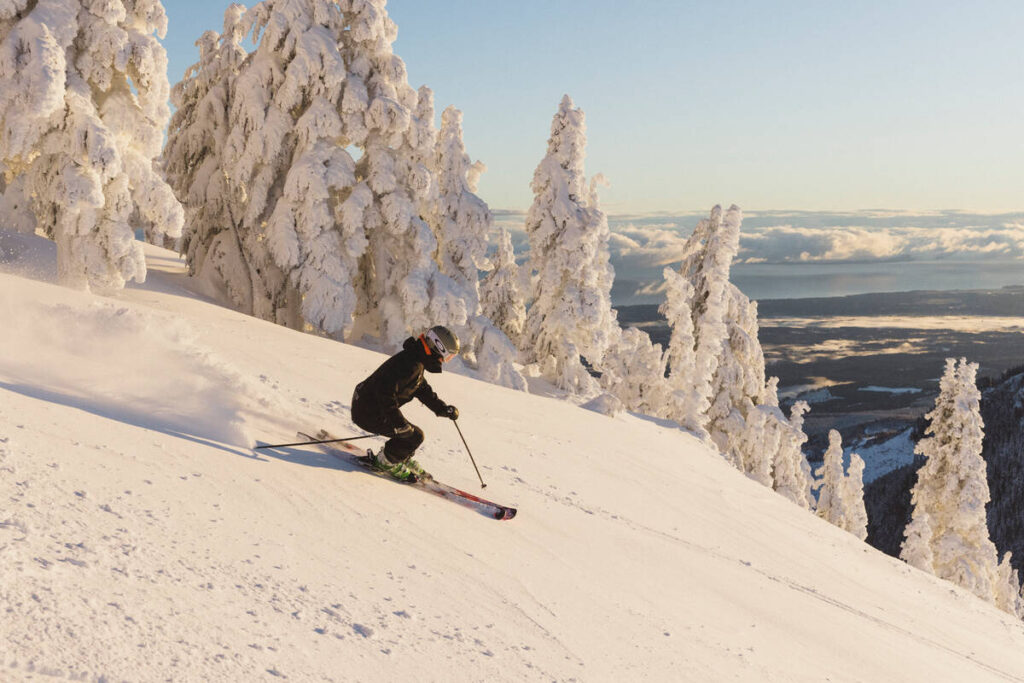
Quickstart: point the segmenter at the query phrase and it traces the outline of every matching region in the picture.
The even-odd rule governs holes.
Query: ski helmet
[[[459,353],[460,349],[460,343],[458,338],[454,332],[443,326],[435,326],[420,336],[420,340],[423,344],[429,355],[433,355],[437,357],[443,362],[449,361]]]

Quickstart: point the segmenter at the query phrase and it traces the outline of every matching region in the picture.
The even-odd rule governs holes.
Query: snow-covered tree
[[[819,479],[816,483],[819,491],[818,502],[816,508],[818,516],[841,528],[846,528],[848,513],[845,506],[846,500],[844,493],[846,483],[843,468],[843,452],[841,440],[841,436],[838,431],[833,429],[829,433],[829,444],[824,456],[822,465],[816,472]]]
[[[169,117],[166,53],[158,41],[166,32],[167,20],[160,0],[136,0],[132,2],[82,2],[78,0],[52,0],[45,2],[7,1],[0,9],[0,141],[0,159],[5,171],[5,204],[29,204],[35,225],[56,242],[60,281],[74,287],[121,288],[128,279],[144,280],[146,271],[142,248],[134,239],[135,228],[143,229],[152,240],[179,236],[183,220],[182,208],[153,165],[163,144],[163,129]]]
[[[731,263],[738,249],[742,212],[734,205],[724,215],[717,205],[706,220],[700,222],[685,247],[683,262],[678,272],[666,268],[667,296],[661,309],[672,329],[668,350],[669,379],[675,393],[674,416],[683,426],[710,440],[731,463],[760,481],[765,480],[771,469],[774,451],[756,448],[755,443],[775,443],[774,427],[767,433],[760,433],[773,422],[765,415],[755,414],[755,407],[778,405],[774,390],[766,384],[764,356],[758,340],[757,306],[728,281]]]
[[[481,302],[479,272],[490,270],[493,266],[487,257],[488,239],[493,220],[489,207],[475,192],[477,181],[484,168],[480,162],[472,163],[465,149],[462,134],[462,113],[450,105],[443,113],[441,129],[434,137],[436,141],[431,167],[434,173],[435,190],[428,204],[427,220],[434,232],[438,245],[435,258],[442,274],[451,279],[465,307],[466,321],[462,324],[455,320],[448,321],[464,341],[464,357],[476,366],[482,377],[503,385],[521,389],[526,387],[525,380],[514,366],[517,354],[516,347],[497,324],[484,314]]]
[[[781,450],[784,434],[781,426],[785,422],[776,406],[753,406],[745,417],[736,421],[737,433],[732,436],[732,462],[738,469],[765,486],[773,486],[772,467],[775,454]]]
[[[425,218],[432,228],[436,228],[432,220],[438,212],[439,189],[437,175],[437,147],[438,131],[435,124],[434,92],[425,85],[419,88],[416,95],[416,105],[411,117],[410,127],[408,132],[409,164],[423,167],[435,172],[430,175],[427,188],[419,193],[420,205],[419,210],[421,217]]]
[[[514,345],[504,333],[485,316],[477,315],[468,320],[469,337],[473,342],[471,365],[475,365],[479,378],[485,381],[521,391],[527,391],[527,381],[513,363],[517,351]]]
[[[306,322],[328,334],[340,336],[350,328],[356,301],[353,283],[366,242],[355,206],[367,200],[356,191],[355,164],[348,152],[339,110],[346,86],[346,63],[339,47],[348,24],[339,4],[322,0],[264,0],[250,9],[243,20],[256,47],[239,69],[230,101],[230,131],[223,156],[228,177],[242,193],[241,219],[244,232],[255,237],[262,250],[249,256],[261,271],[279,269],[284,278],[268,277],[266,290],[254,292],[254,314],[296,327]]]
[[[851,454],[849,468],[844,476],[843,453],[841,436],[837,430],[829,430],[829,445],[825,453],[822,466],[818,469],[817,474],[820,478],[814,485],[820,490],[816,509],[818,516],[849,532],[861,540],[866,539],[868,519],[864,502],[863,483],[864,461],[858,454]]]
[[[802,451],[802,446],[808,439],[803,430],[804,415],[809,409],[809,405],[804,401],[798,401],[791,407],[789,420],[782,417],[772,425],[781,432],[778,449],[775,453],[772,471],[773,487],[777,492],[804,509],[813,509],[814,505],[813,488],[813,480],[808,462]]]
[[[526,316],[525,302],[520,290],[520,270],[516,262],[510,234],[503,228],[498,235],[497,251],[492,260],[493,268],[480,283],[480,290],[482,311],[514,344],[518,344],[523,332]]]
[[[264,0],[250,9],[218,39],[208,38],[199,62],[178,90],[185,110],[171,132],[167,167],[183,177],[178,192],[202,195],[197,183],[204,177],[216,179],[207,190],[223,198],[223,206],[210,206],[215,215],[201,215],[187,246],[196,272],[211,271],[240,307],[266,319],[298,327],[308,325],[337,338],[379,337],[389,349],[397,347],[405,336],[435,324],[466,325],[468,314],[465,291],[437,267],[437,239],[421,215],[430,209],[438,191],[431,166],[435,150],[432,93],[425,87],[418,93],[408,85],[404,62],[391,52],[397,29],[384,10],[384,0],[339,3],[333,0]],[[256,48],[239,63],[239,36],[250,35]],[[212,109],[218,100],[229,116],[211,125]],[[208,142],[203,158],[197,158],[194,141]]]
[[[727,335],[719,351],[717,367],[712,377],[712,399],[707,414],[707,428],[718,450],[739,469],[750,472],[749,465],[745,467],[738,452],[737,440],[745,428],[745,421],[754,414],[756,408],[763,405],[774,406],[778,404],[774,381],[770,391],[765,379],[765,361],[758,337],[757,307],[731,283],[727,283],[727,306],[724,319]],[[755,455],[762,462],[755,467],[767,469],[773,456],[770,452]]]
[[[670,382],[679,397],[677,422],[703,436],[707,434],[712,421],[719,423],[729,417],[730,407],[724,404],[717,406],[712,416],[712,405],[717,393],[715,379],[723,351],[729,338],[728,315],[732,295],[729,280],[730,267],[739,247],[739,231],[742,215],[738,207],[732,205],[723,221],[721,206],[714,206],[708,219],[700,221],[685,246],[682,262],[678,271],[665,270],[667,285],[666,300],[661,309],[672,330],[667,352]]]
[[[475,185],[468,176],[473,165],[464,147],[462,132],[462,113],[451,105],[442,114],[442,124],[437,139],[436,153],[438,196],[437,208],[432,225],[438,240],[438,260],[442,273],[450,277],[466,291],[468,310],[476,311],[479,304],[479,272],[490,270],[492,266],[487,258],[488,239],[493,219],[487,204],[475,194]]]
[[[932,550],[932,531],[930,515],[922,508],[914,513],[904,532],[905,537],[901,547],[900,557],[910,565],[928,573],[934,573],[934,554]]]
[[[433,128],[433,93],[424,86],[418,92],[416,109],[409,131],[407,165],[416,170],[416,178],[424,168],[430,172],[422,180],[427,183],[418,195],[419,211],[433,232],[438,246],[433,256],[441,275],[435,282],[445,284],[457,305],[439,309],[433,322],[446,325],[455,330],[463,341],[462,358],[476,368],[483,379],[513,388],[525,389],[527,383],[514,365],[517,354],[516,347],[481,310],[479,272],[492,268],[486,253],[493,218],[487,204],[475,194],[475,184],[483,167],[479,162],[473,165],[465,151],[461,129],[462,113],[450,106],[443,113],[440,133]]]
[[[241,45],[244,35],[244,6],[233,4],[225,11],[223,35],[207,30],[197,42],[201,58],[172,89],[172,102],[176,109],[170,123],[164,157],[167,180],[184,206],[186,227],[181,244],[181,252],[186,255],[192,276],[205,285],[213,296],[232,303],[245,313],[253,314],[259,306],[258,301],[269,301],[272,292],[280,289],[284,281],[283,274],[269,258],[259,241],[260,233],[245,229],[242,219],[244,188],[227,176],[224,158],[226,139],[231,129],[230,116],[235,77],[247,54]]]
[[[596,188],[585,179],[584,162],[586,140],[584,113],[565,95],[553,120],[546,155],[537,168],[531,185],[535,198],[527,214],[526,229],[530,245],[529,266],[536,279],[523,337],[523,348],[530,362],[537,363],[542,373],[564,390],[584,393],[592,391],[596,385],[581,362],[583,356],[591,365],[599,366],[614,333],[616,322],[610,303],[610,292],[614,275],[608,250],[609,230],[605,214],[598,206]]]
[[[989,536],[985,507],[990,498],[985,463],[982,457],[983,424],[980,414],[980,393],[976,386],[977,364],[947,358],[945,371],[940,383],[940,394],[932,411],[926,417],[931,421],[925,436],[914,450],[927,458],[918,471],[917,481],[912,491],[912,519],[900,557],[944,579],[954,582],[990,602],[995,602],[1000,591],[997,551]],[[921,546],[926,542],[931,552],[931,566],[924,563],[927,554]]]
[[[1012,566],[1012,553],[1006,552],[998,566],[996,575],[994,600],[997,607],[1009,613],[1024,618],[1024,601],[1022,601],[1022,587],[1017,572]]]
[[[348,68],[342,112],[349,143],[365,151],[356,168],[358,184],[352,193],[365,194],[369,200],[361,214],[369,238],[361,268],[363,273],[356,330],[377,335],[390,347],[397,347],[409,332],[439,323],[460,327],[466,323],[469,313],[460,288],[440,271],[434,259],[438,241],[418,212],[429,199],[433,178],[423,159],[423,140],[411,124],[420,99],[408,84],[404,62],[391,51],[398,30],[384,10],[384,0],[368,0],[352,4],[347,14],[349,29],[343,37]]]
[[[850,457],[850,464],[848,468],[843,490],[844,502],[844,508],[846,512],[845,529],[861,540],[866,540],[868,520],[864,499],[863,473],[865,468],[865,464],[862,458],[854,452]]]
[[[670,392],[665,376],[665,361],[660,344],[653,344],[648,334],[634,327],[622,331],[614,340],[605,355],[601,368],[600,385],[605,391],[619,399],[626,410],[657,417],[664,409],[670,398]]]
[[[706,439],[710,438],[705,428],[706,415],[710,402],[712,374],[708,373],[698,373],[695,362],[696,332],[693,316],[694,286],[681,272],[665,267],[663,274],[667,285],[665,300],[659,309],[670,325],[671,333],[666,353],[669,385],[673,392],[672,402],[668,407],[668,415],[686,429]],[[692,237],[687,247],[695,246]]]
[[[672,395],[663,414],[712,444],[733,464],[757,481],[784,491],[784,495],[806,508],[811,507],[808,489],[811,475],[799,446],[806,440],[801,427],[805,403],[791,422],[778,410],[777,380],[766,381],[764,356],[758,338],[757,306],[729,281],[731,264],[738,250],[742,212],[735,204],[723,215],[721,207],[715,206],[707,219],[700,222],[684,247],[682,262],[678,270],[665,269],[666,299],[660,309],[670,325],[671,333],[666,356]]]

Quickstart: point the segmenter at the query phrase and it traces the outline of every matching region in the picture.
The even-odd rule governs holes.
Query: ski
[[[342,442],[314,444],[320,451],[346,462],[353,463],[369,473],[401,484],[419,489],[477,511],[482,514],[497,520],[511,520],[517,515],[517,509],[499,504],[437,481],[430,474],[425,473],[410,481],[399,481],[373,465],[363,449],[353,444],[343,441]],[[329,440],[333,437],[323,429],[314,438],[300,431],[297,438],[307,441]]]

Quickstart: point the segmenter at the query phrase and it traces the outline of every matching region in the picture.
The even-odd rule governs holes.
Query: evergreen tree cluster
[[[864,460],[855,453],[851,454],[848,470],[844,475],[843,451],[840,433],[834,429],[829,431],[829,444],[824,456],[822,465],[816,473],[818,480],[814,483],[819,492],[816,511],[819,516],[834,525],[844,529],[862,540],[866,540],[868,521],[863,492]]]
[[[491,269],[486,250],[493,221],[489,208],[473,191],[483,165],[471,163],[462,143],[461,113],[452,106],[444,111],[440,131],[436,130],[433,92],[425,86],[416,91],[408,85],[404,62],[390,48],[398,32],[380,0],[264,0],[249,9],[233,4],[226,12],[223,33],[207,32],[199,41],[200,59],[173,90],[174,113],[164,156],[168,178],[185,207],[188,229],[182,244],[193,276],[211,291],[245,312],[300,329],[307,327],[341,340],[376,338],[388,349],[398,348],[405,337],[439,323],[453,328],[464,341],[464,358],[477,368],[481,378],[523,390],[527,383],[514,365],[517,351],[503,330],[483,313],[478,272]],[[249,53],[242,47],[247,36],[256,47]]]
[[[981,455],[985,463],[985,473],[991,499],[986,507],[987,533],[1009,567],[1000,566],[1002,571],[1011,568],[1019,573],[1024,571],[1024,425],[1024,376],[1018,368],[993,381],[978,381],[979,387],[988,386],[981,395],[980,410],[984,433]],[[891,555],[899,556],[906,537],[921,537],[922,520],[917,520],[917,529],[909,529],[915,507],[911,501],[911,492],[926,459],[919,454],[914,463],[893,471],[871,483],[865,498],[871,518],[868,541],[871,545]],[[930,428],[931,419],[923,419],[919,429],[922,438]],[[921,562],[926,571],[931,571],[927,562]]]
[[[980,406],[981,395],[976,382],[977,364],[948,358],[934,409],[926,416],[931,423],[914,451],[925,458],[911,493],[912,514],[899,555],[911,565],[957,584],[1012,614],[1024,616],[1020,582],[1009,552],[999,560],[996,546],[990,538],[985,506],[991,501],[986,463],[982,456],[984,429]]]
[[[600,176],[587,180],[584,168],[586,138],[584,113],[566,95],[553,119],[547,152],[533,175],[534,201],[526,217],[531,289],[519,346],[531,372],[547,378],[563,390],[589,397],[603,390],[607,395],[588,404],[609,412],[624,409],[673,420],[719,450],[739,470],[805,508],[813,509],[812,476],[800,446],[807,440],[802,428],[807,403],[797,403],[788,418],[779,410],[775,378],[766,381],[764,356],[758,338],[757,307],[730,282],[730,268],[739,248],[742,211],[735,205],[725,212],[717,205],[688,239],[679,269],[666,269],[667,298],[661,309],[673,329],[669,345],[665,351],[638,328],[621,329],[609,299],[614,273],[609,259],[607,218],[599,206],[597,188]],[[503,303],[509,320],[520,320],[522,306]],[[507,329],[514,336],[519,327]]]
[[[72,0],[14,1],[0,4],[0,140],[0,203],[12,226],[27,233],[39,229],[57,244],[58,274],[62,284],[78,288],[119,289],[129,280],[144,281],[146,268],[141,246],[134,239],[135,228],[143,229],[152,240],[179,236],[183,225],[183,211],[154,163],[163,145],[163,127],[169,115],[166,53],[158,41],[167,31],[167,18],[159,0],[137,0],[127,3]]]

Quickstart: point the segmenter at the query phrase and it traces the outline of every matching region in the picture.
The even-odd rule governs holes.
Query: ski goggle
[[[431,329],[420,336],[428,355],[432,354],[432,348],[440,357],[443,362],[447,362],[454,358],[457,354],[457,349],[453,350],[448,350],[442,340]]]

